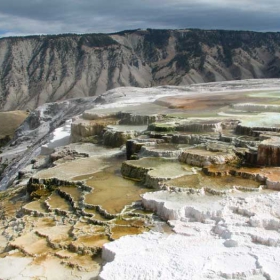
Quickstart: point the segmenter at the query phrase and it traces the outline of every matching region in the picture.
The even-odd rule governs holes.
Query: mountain
[[[53,102],[76,97],[95,96],[115,87],[126,86],[147,87],[161,85],[186,85],[194,83],[259,78],[280,78],[280,33],[263,33],[244,31],[203,30],[192,29],[184,30],[158,30],[148,29],[124,31],[112,34],[92,34],[78,35],[74,34],[2,38],[0,42],[0,111],[20,109],[33,109],[47,102]]]

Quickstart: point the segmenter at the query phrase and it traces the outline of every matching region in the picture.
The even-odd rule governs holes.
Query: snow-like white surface
[[[0,266],[0,277],[3,279],[15,279],[15,278],[20,276],[22,277],[21,273],[25,268],[28,265],[32,262],[32,258],[21,258],[9,257],[8,255],[8,257],[1,259]]]
[[[154,102],[157,99],[166,96],[171,96],[178,95],[184,93],[181,89],[176,88],[167,90],[160,88],[151,88],[145,89],[137,88],[128,87],[124,88],[117,88],[107,92],[104,94],[102,96],[107,103],[101,104],[96,106],[97,109],[118,108],[129,106],[136,106],[141,104]]]
[[[248,111],[251,112],[258,111],[263,112],[261,111],[267,112],[271,111],[272,112],[279,112],[280,110],[280,106],[278,105],[271,105],[263,104],[245,103],[242,103],[238,104],[234,104],[233,107],[234,108],[238,110]]]
[[[79,271],[70,269],[61,262],[58,258],[47,256],[39,262],[35,261],[30,257],[17,257],[9,256],[0,259],[0,280],[27,280],[44,279],[59,280],[74,279],[87,280],[89,279],[88,272]],[[92,271],[92,276],[95,280],[96,273]]]
[[[101,95],[103,102],[95,107],[98,109],[119,108],[129,106],[136,106],[142,104],[153,102],[160,98],[168,96],[194,96],[205,95],[205,93],[227,94],[232,94],[232,92],[250,92],[255,90],[258,91],[270,91],[279,90],[280,84],[280,79],[261,79],[259,80],[245,80],[241,81],[219,82],[203,84],[195,84],[188,86],[165,86],[149,88],[122,87],[113,89]]]
[[[52,149],[59,147],[68,145],[70,142],[71,131],[71,127],[72,119],[68,120],[67,120],[63,126],[57,128],[51,133],[49,142],[41,147],[41,154],[48,154],[54,150]]]
[[[126,236],[114,242],[104,245],[102,257],[108,262],[104,267],[99,278],[105,280],[130,279],[167,279],[177,280],[206,279],[264,279],[278,280],[280,276],[280,265],[278,261],[280,256],[280,197],[279,193],[265,194],[235,194],[230,197],[211,197],[204,195],[188,195],[180,193],[170,193],[162,191],[143,195],[143,202],[146,208],[151,209],[169,222],[173,227],[174,233],[170,235],[152,232],[136,236]]]

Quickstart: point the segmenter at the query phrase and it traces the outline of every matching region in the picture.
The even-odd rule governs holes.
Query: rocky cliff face
[[[42,104],[74,97],[81,97],[97,95],[115,87],[130,85],[140,87],[144,87],[167,84],[172,85],[185,85],[193,83],[255,78],[265,78],[280,77],[280,33],[262,33],[238,31],[171,30],[147,30],[124,31],[119,33],[107,35],[99,34],[43,36],[36,36],[0,39],[0,110],[27,109],[33,109]]]

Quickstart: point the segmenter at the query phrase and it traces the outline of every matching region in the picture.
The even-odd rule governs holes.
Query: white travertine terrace
[[[237,110],[247,111],[252,112],[260,112],[264,111],[269,112],[280,112],[280,106],[278,105],[271,105],[263,104],[245,103],[239,103],[241,104],[237,104],[233,105],[233,108]]]
[[[185,87],[131,88],[119,88],[108,92],[94,100],[75,100],[41,106],[32,120],[21,126],[16,141],[1,154],[7,157],[24,146],[22,157],[14,161],[12,169],[4,175],[0,188],[10,184],[20,170],[25,177],[15,179],[14,186],[22,184],[18,194],[8,193],[8,199],[1,200],[6,206],[0,221],[3,233],[0,237],[0,249],[4,252],[0,259],[0,279],[72,279],[96,279],[102,265],[91,258],[100,251],[103,244],[112,240],[117,240],[104,245],[102,255],[105,262],[99,279],[159,279],[214,280],[231,279],[266,280],[279,279],[280,271],[279,259],[280,233],[280,195],[274,190],[280,190],[280,168],[278,163],[250,168],[237,160],[242,159],[254,164],[258,158],[258,147],[263,147],[261,155],[265,159],[273,147],[278,147],[273,154],[277,155],[279,146],[277,130],[268,129],[279,124],[280,114],[265,111],[269,107],[260,107],[260,112],[245,112],[232,106],[236,102],[251,102],[248,96],[253,89],[261,96],[278,95],[280,80],[262,80],[258,81],[236,81],[225,83],[215,83]],[[77,142],[55,150],[50,157],[35,157],[41,146],[47,143],[51,132],[55,130],[55,146],[62,145],[61,139],[68,140],[69,131],[64,135],[60,129],[54,130],[64,121],[75,117],[71,133],[77,132],[77,136],[91,137],[98,136],[98,144]],[[139,235],[120,237],[124,235],[138,234],[150,228],[151,213],[155,213],[172,226],[173,234],[163,233],[162,228],[156,223],[153,231]],[[131,144],[131,155],[136,159],[125,165],[125,144]],[[27,203],[24,182],[31,178],[28,195],[33,194],[34,200]],[[122,136],[116,150],[100,146],[117,142],[113,136]],[[140,188],[133,179],[145,185],[161,191],[152,193]],[[138,199],[144,192],[142,205],[149,211],[147,217]],[[155,130],[140,132],[156,121]],[[54,185],[59,188],[51,193],[41,192]],[[198,107],[188,108],[188,101],[197,102]],[[235,129],[239,124],[243,133],[237,134]],[[18,199],[23,206],[12,204]],[[8,270],[9,266],[15,266],[14,271]],[[82,109],[87,112],[80,116]],[[253,125],[256,135],[252,135]],[[134,209],[131,203],[139,207]],[[210,169],[212,163],[216,168]]]
[[[230,197],[211,197],[204,195],[187,195],[180,193],[161,192],[143,194],[143,203],[145,207],[152,210],[173,226],[174,233],[170,235],[152,232],[136,236],[129,236],[123,237],[117,241],[104,245],[102,257],[108,262],[101,273],[99,279],[109,280],[118,279],[122,275],[122,279],[143,279],[147,280],[158,279],[248,279],[252,280],[279,279],[280,271],[279,256],[280,236],[279,232],[280,226],[280,195],[277,193],[245,196],[240,194]]]

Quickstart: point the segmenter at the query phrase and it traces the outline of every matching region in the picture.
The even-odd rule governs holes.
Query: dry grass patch
[[[26,111],[8,111],[6,112],[0,112],[0,138],[1,138],[7,135],[12,136],[14,136],[13,135],[15,131],[23,121],[27,118],[28,114]]]

